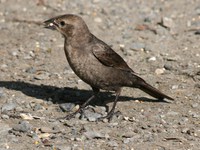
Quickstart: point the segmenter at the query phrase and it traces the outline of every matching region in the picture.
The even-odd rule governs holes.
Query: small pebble
[[[34,75],[34,78],[38,80],[48,80],[50,77],[50,73],[44,72]]]
[[[147,60],[150,61],[156,61],[156,57],[151,57]]]
[[[0,88],[0,98],[2,98],[6,95],[5,94],[2,88]]]
[[[10,111],[14,109],[15,109],[16,105],[15,103],[7,103],[3,105],[1,109],[1,112],[5,112]]]
[[[179,113],[174,111],[170,111],[166,114],[169,115],[175,116],[179,114]]]
[[[6,138],[4,137],[8,135],[8,131],[12,129],[9,125],[10,124],[6,124],[1,121],[0,124],[0,136],[1,134],[0,139],[1,143],[2,141],[1,142],[2,138]]]
[[[4,114],[2,114],[1,117],[3,119],[9,119],[9,116]]]
[[[85,110],[84,114],[87,119],[92,122],[96,121],[97,119],[101,117],[101,114],[96,113],[92,112],[89,110]]]
[[[5,64],[3,64],[2,63],[1,68],[7,68],[9,66]]]
[[[163,27],[164,26],[168,28],[173,28],[175,26],[174,22],[171,18],[165,17],[163,17],[162,20]]]
[[[130,140],[129,138],[125,138],[123,141],[123,143],[127,144],[128,142],[129,144]]]
[[[155,47],[151,44],[146,44],[144,50],[147,54],[148,53],[155,49]]]
[[[73,148],[67,145],[68,144],[64,145],[60,145],[59,143],[59,145],[54,147],[55,150],[72,150]]]
[[[124,116],[124,118],[123,119],[127,121],[129,120],[129,117]]]
[[[72,108],[73,113],[74,112],[77,111],[80,107],[80,105],[76,105],[76,106]]]
[[[109,146],[114,147],[118,147],[118,143],[115,141],[109,141],[108,144]]]
[[[130,46],[130,49],[135,50],[143,50],[145,48],[145,44],[144,43],[140,43],[134,42],[136,43],[132,43]]]
[[[179,85],[173,85],[172,88],[172,90],[175,90],[179,88]]]
[[[30,50],[29,55],[34,58],[35,56],[34,52],[32,50],[31,52]]]
[[[35,111],[42,110],[43,109],[44,111],[44,107],[40,104],[36,104],[33,109]]]
[[[188,122],[188,118],[184,117],[185,118],[180,118],[182,119],[178,122],[180,125],[184,125]]]
[[[19,106],[18,105],[15,109],[15,111],[20,112],[24,111],[23,110],[23,108]]]
[[[18,53],[14,51],[15,52],[12,52],[13,57],[14,56],[18,56]]]
[[[101,1],[99,0],[94,0],[91,2],[95,3],[99,3]]]
[[[155,70],[155,73],[158,75],[160,75],[164,73],[165,69],[166,68],[159,68]]]
[[[39,134],[38,136],[41,140],[42,137],[42,139],[47,138],[52,135],[48,133],[41,133],[43,134]]]
[[[30,67],[26,69],[25,72],[32,74],[35,74],[36,73],[36,69],[32,67]]]
[[[75,104],[73,103],[63,103],[58,106],[63,110],[61,111],[68,112],[72,111],[72,110],[75,106]]]
[[[200,115],[196,113],[193,113],[192,116],[194,118],[200,118]]]
[[[97,106],[99,107],[94,107],[94,111],[99,114],[106,115],[105,112],[106,114],[106,107],[102,106]]]
[[[13,130],[21,132],[27,132],[31,131],[32,127],[32,125],[29,125],[31,124],[27,121],[23,121],[21,122],[17,125],[13,127]]]
[[[86,138],[90,139],[99,138],[105,138],[105,135],[104,135],[97,131],[88,131],[83,134],[87,137]]]
[[[106,119],[105,117],[102,121],[105,123],[109,122],[108,121],[107,117]]]
[[[135,134],[136,133],[131,131],[129,132],[128,132],[123,135],[122,136],[122,137],[129,138],[133,137]]]
[[[33,116],[32,118],[31,114],[27,114],[21,113],[20,115],[22,119],[27,120],[33,120]]]
[[[169,70],[173,70],[173,66],[170,64],[165,64],[164,67],[165,69],[171,71]]]
[[[54,129],[47,127],[41,127],[40,129],[42,133],[56,133],[60,131],[58,129]]]
[[[102,22],[102,19],[98,17],[97,16],[94,20],[95,22],[100,23]]]
[[[195,103],[191,105],[193,108],[196,108],[200,105],[197,103]]]

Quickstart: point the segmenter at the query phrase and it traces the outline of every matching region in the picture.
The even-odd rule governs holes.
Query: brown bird
[[[44,22],[46,28],[59,31],[63,35],[65,39],[64,46],[64,51],[70,66],[77,76],[92,87],[94,94],[74,113],[65,117],[69,119],[79,112],[82,113],[86,105],[93,99],[94,99],[99,92],[100,89],[112,91],[115,91],[116,97],[114,101],[113,106],[109,113],[104,118],[110,119],[114,112],[117,101],[121,91],[121,87],[127,87],[138,88],[143,91],[152,96],[160,100],[166,99],[173,100],[173,98],[169,97],[147,83],[134,72],[127,64],[122,57],[117,54],[112,48],[102,41],[93,35],[89,30],[86,24],[82,18],[76,15],[71,14],[67,14],[52,18]]]

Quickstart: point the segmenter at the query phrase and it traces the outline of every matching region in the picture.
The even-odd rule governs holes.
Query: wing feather
[[[93,46],[92,51],[95,57],[104,65],[110,67],[114,67],[114,68],[123,70],[127,71],[134,72],[127,64],[120,55],[119,55],[107,45],[105,45],[101,43],[99,44],[97,44]]]

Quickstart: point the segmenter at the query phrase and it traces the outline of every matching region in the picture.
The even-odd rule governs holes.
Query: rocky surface
[[[27,149],[71,150],[91,149],[108,150],[112,149],[135,150],[147,149],[151,150],[184,149],[199,149],[200,143],[200,35],[200,0],[181,0],[168,1],[148,0],[124,1],[116,0],[81,0],[67,1],[59,0],[55,1],[49,0],[26,1],[22,0],[0,0],[0,107],[0,149],[17,150]],[[92,32],[98,37],[113,47],[127,62],[134,71],[138,73],[148,82],[167,94],[175,98],[174,102],[159,102],[139,90],[124,88],[116,109],[117,113],[111,122],[105,119],[101,122],[95,122],[100,117],[106,115],[107,111],[112,105],[114,95],[109,92],[102,92],[97,100],[91,103],[82,118],[78,113],[75,118],[70,120],[58,119],[75,110],[92,94],[91,88],[78,78],[69,67],[63,52],[63,39],[61,34],[44,29],[42,25],[43,21],[57,15],[73,13],[83,17]]]

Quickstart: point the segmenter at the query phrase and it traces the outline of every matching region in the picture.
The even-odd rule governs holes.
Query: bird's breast
[[[88,82],[88,80],[91,80],[93,73],[94,75],[94,70],[95,66],[96,66],[100,65],[95,61],[93,60],[95,59],[92,53],[85,53],[83,49],[75,48],[70,47],[72,46],[66,46],[65,48],[65,52],[68,62],[70,66],[77,76],[78,76],[83,80],[86,82]]]
[[[74,48],[70,46],[65,46],[65,52],[68,62],[70,66],[77,76],[83,80],[85,82],[91,85],[91,86],[103,89],[115,89],[115,87],[121,85],[119,84],[124,83],[124,76],[126,76],[123,71],[110,67],[104,65],[98,60],[96,58],[91,51],[88,51],[84,49]]]

